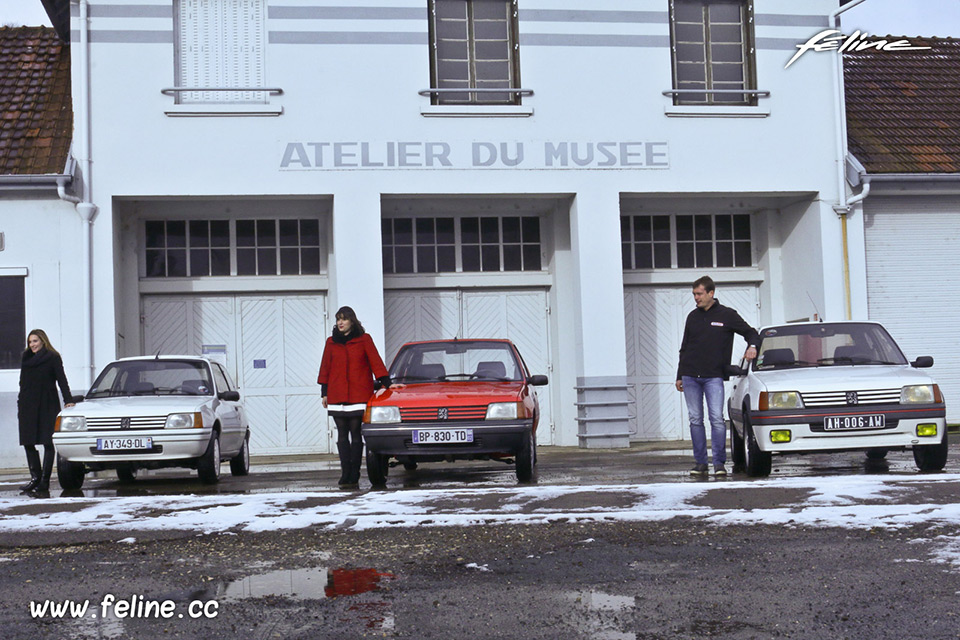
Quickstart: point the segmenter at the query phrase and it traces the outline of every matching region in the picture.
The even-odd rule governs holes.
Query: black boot
[[[350,443],[350,483],[358,486],[360,477],[363,451],[363,441],[358,439]]]
[[[341,475],[337,485],[342,487],[350,484],[350,446],[348,442],[342,442],[338,441],[337,445],[341,469]]]
[[[41,478],[42,468],[39,453],[35,448],[26,450],[26,455],[31,479],[28,483],[20,487],[21,492],[25,493],[33,490],[40,482]]]
[[[40,480],[34,489],[29,493],[37,497],[45,497],[49,496],[49,485],[52,472],[54,456],[54,450],[53,446],[44,446],[44,453],[43,462]]]

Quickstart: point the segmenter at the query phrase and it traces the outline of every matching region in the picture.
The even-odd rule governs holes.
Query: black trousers
[[[362,415],[341,417],[334,415],[334,421],[336,425],[338,434],[337,445],[342,472],[341,483],[355,483],[359,481],[363,450],[362,431],[361,432]]]

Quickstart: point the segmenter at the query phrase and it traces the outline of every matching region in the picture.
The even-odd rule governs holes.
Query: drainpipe
[[[838,203],[832,207],[841,220],[841,231],[845,310],[845,319],[852,320],[852,311],[849,256],[847,226],[847,220],[853,205],[863,200],[869,193],[869,182],[865,182],[862,192],[848,199],[846,195],[846,187],[845,164],[848,151],[845,106],[843,68],[843,53],[837,52],[834,73],[834,88],[836,100],[837,115],[835,123],[836,155],[838,182]],[[830,20],[834,29],[840,32],[840,14],[860,4],[866,0],[854,0],[830,13]]]

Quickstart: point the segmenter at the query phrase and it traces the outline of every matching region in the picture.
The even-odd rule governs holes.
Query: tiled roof
[[[960,39],[909,38],[912,45],[933,47],[929,50],[881,51],[871,50],[844,54],[844,76],[849,150],[871,174],[898,173],[960,173]],[[886,36],[889,42],[903,37]]]
[[[0,174],[36,175],[63,174],[71,141],[73,123],[71,92],[69,47],[63,44],[51,27],[0,27]]]

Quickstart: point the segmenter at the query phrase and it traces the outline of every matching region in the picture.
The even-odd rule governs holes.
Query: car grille
[[[401,422],[428,422],[433,421],[444,422],[460,420],[481,420],[485,418],[488,405],[474,405],[469,406],[410,408],[400,408]],[[446,411],[446,417],[441,417],[442,411]]]
[[[121,431],[151,429],[163,429],[166,422],[167,416],[149,416],[125,418],[125,417],[86,418],[87,431]],[[129,426],[125,426],[120,423],[129,419]]]
[[[900,400],[901,390],[897,389],[860,390],[802,393],[801,397],[805,407],[856,406],[874,404],[899,404]],[[847,396],[853,393],[857,394],[856,402],[850,403]]]

